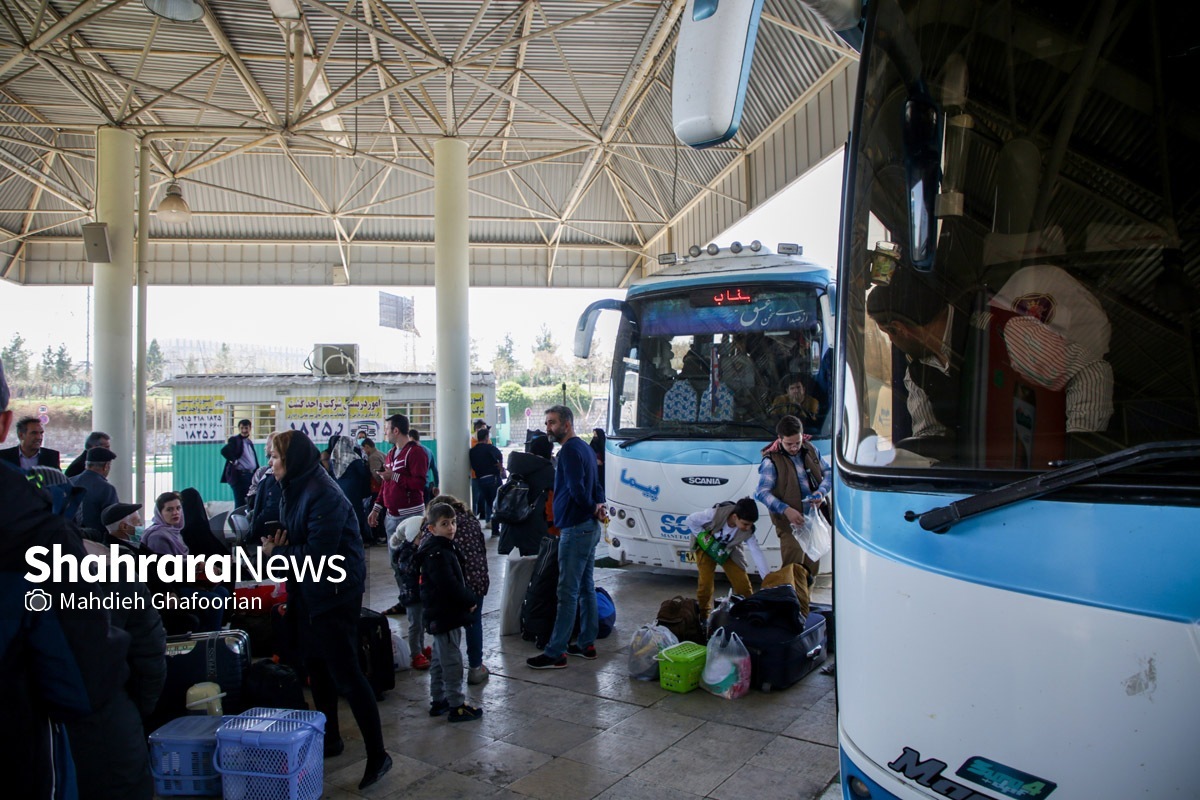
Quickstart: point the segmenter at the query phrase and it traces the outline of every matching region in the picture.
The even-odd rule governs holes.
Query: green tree
[[[189,355],[185,365],[185,373],[192,375],[198,374],[198,368],[195,356],[193,355]]]
[[[24,381],[30,379],[30,361],[31,353],[25,348],[26,340],[18,333],[14,333],[9,345],[0,350],[0,358],[3,362],[6,374],[10,380]]]
[[[38,370],[40,378],[45,381],[53,380],[55,376],[55,353],[52,347],[48,345],[42,355]]]
[[[156,339],[152,339],[147,349],[146,356],[146,374],[149,381],[154,382],[161,381],[163,376],[165,364],[165,357]]]
[[[497,390],[495,399],[500,403],[509,403],[509,419],[518,418],[524,414],[526,408],[530,407],[532,403],[532,398],[521,385],[513,381],[508,381],[501,384]]]
[[[511,335],[506,333],[502,344],[497,347],[496,353],[492,360],[492,369],[498,382],[502,383],[513,379],[519,371],[519,366],[514,357],[514,345]]]
[[[74,368],[72,360],[64,342],[59,347],[54,355],[54,376],[58,381],[62,382],[71,381],[74,377]]]
[[[555,353],[559,345],[553,340],[552,333],[547,325],[543,323],[535,339],[535,343],[532,349],[534,353],[544,352]]]
[[[472,372],[476,372],[482,370],[479,361],[479,344],[477,339],[473,337],[470,339],[469,360],[469,368]]]
[[[211,374],[228,374],[234,372],[234,364],[231,349],[227,343],[222,343],[217,355],[208,371]]]

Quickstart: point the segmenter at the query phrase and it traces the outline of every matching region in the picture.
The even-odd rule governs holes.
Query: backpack
[[[301,680],[296,671],[289,666],[274,661],[268,658],[254,662],[247,671],[243,691],[246,702],[250,705],[270,708],[308,710]]]
[[[532,496],[529,484],[519,475],[514,475],[498,490],[493,511],[493,519],[501,523],[518,524],[526,521],[532,516],[538,505],[538,498]]]
[[[703,645],[706,641],[700,622],[700,609],[698,601],[694,598],[686,598],[682,596],[676,596],[661,603],[657,616],[657,624],[667,628],[673,633],[680,642],[691,641]]]
[[[393,563],[399,589],[399,602],[406,606],[420,602],[418,583],[419,571],[415,562],[418,548],[416,544],[405,539],[395,550],[393,554]]]

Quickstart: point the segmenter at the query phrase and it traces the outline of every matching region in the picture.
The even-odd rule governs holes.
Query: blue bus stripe
[[[1118,504],[1065,503],[1046,498],[1019,503],[960,522],[946,534],[933,534],[904,519],[906,510],[922,512],[958,499],[962,496],[860,490],[837,481],[834,494],[839,534],[878,556],[950,577],[1011,591],[1185,623],[1200,621],[1200,583],[1194,575],[1200,559],[1200,509]]]

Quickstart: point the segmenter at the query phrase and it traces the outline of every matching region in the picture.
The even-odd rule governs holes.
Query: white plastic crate
[[[323,744],[325,717],[321,712],[262,708],[253,708],[235,717],[227,717],[218,730],[215,765],[222,778],[223,797],[227,800],[319,800],[323,787]]]

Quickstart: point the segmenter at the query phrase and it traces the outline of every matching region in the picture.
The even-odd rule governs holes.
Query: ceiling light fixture
[[[204,7],[195,0],[142,0],[144,7],[153,14],[161,18],[175,22],[196,22],[204,15]]]
[[[171,224],[185,224],[190,221],[192,214],[191,209],[183,198],[181,188],[177,182],[172,181],[167,187],[165,196],[156,209],[156,215],[165,222]]]

